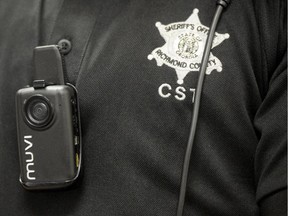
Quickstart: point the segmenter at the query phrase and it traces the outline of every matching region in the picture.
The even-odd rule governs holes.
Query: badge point
[[[230,36],[227,32],[224,36],[225,40],[226,39],[230,38]]]
[[[162,25],[161,22],[156,22],[155,26],[158,27],[160,27]]]
[[[154,58],[153,55],[150,54],[146,57],[150,60],[152,60]]]
[[[217,67],[216,71],[217,69],[217,72],[221,72],[222,71],[222,67]]]
[[[199,13],[199,9],[195,8],[193,11],[193,13],[198,14]]]

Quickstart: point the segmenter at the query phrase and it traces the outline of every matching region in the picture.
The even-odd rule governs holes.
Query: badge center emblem
[[[199,48],[199,44],[197,40],[194,36],[194,35],[190,33],[189,35],[187,34],[184,35],[186,36],[179,36],[180,40],[178,44],[178,49],[176,52],[179,56],[185,59],[187,59],[196,58],[197,56],[196,52],[197,52]],[[197,39],[200,40],[202,39]]]

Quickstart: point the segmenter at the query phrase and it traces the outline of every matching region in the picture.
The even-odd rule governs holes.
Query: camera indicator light
[[[79,144],[79,137],[78,136],[74,136],[74,144],[77,145]]]

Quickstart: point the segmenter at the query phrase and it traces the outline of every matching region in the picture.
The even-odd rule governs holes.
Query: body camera
[[[61,188],[69,185],[73,183],[79,175],[81,162],[80,137],[79,109],[76,89],[71,85],[55,85],[45,86],[39,87],[29,87],[18,90],[16,97],[18,144],[20,164],[20,181],[26,189],[48,189]]]

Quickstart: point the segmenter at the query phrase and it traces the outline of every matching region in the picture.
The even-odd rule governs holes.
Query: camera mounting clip
[[[60,52],[59,51],[58,46],[54,45],[50,45],[46,46],[39,46],[34,49],[34,78],[33,87],[36,88],[43,88],[47,86],[48,85],[54,84],[61,85],[65,85],[63,69],[63,63]]]

